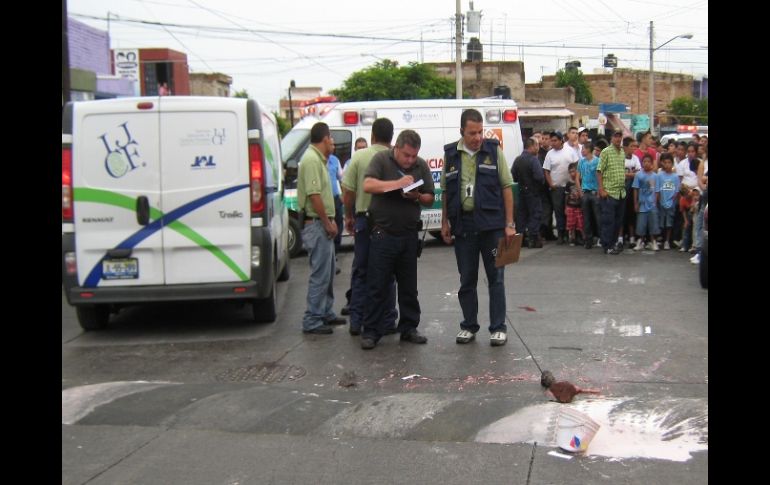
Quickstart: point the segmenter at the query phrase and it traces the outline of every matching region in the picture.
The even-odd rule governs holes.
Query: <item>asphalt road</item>
[[[429,244],[419,262],[420,329],[430,339],[425,346],[399,342],[397,336],[386,336],[373,351],[363,351],[344,326],[328,337],[301,334],[308,269],[306,256],[292,260],[290,281],[278,284],[279,318],[274,324],[251,324],[250,308],[218,303],[169,304],[123,309],[105,331],[81,333],[73,310],[62,297],[62,484],[137,483],[149,484],[344,483],[708,483],[708,291],[699,288],[696,268],[683,253],[668,251],[604,255],[598,250],[548,244],[542,249],[523,249],[520,262],[506,268],[507,311],[511,324],[507,346],[491,347],[485,323],[472,344],[456,345],[460,311],[456,293],[460,283],[452,249],[427,236]],[[583,454],[570,455],[558,448],[566,407],[588,415],[601,426]],[[599,395],[578,395],[571,404],[556,404],[539,386],[541,368],[551,370],[558,379],[601,391]],[[343,272],[334,280],[339,309],[349,282],[352,253],[349,248],[338,256]],[[484,272],[480,277],[480,322],[488,317]]]

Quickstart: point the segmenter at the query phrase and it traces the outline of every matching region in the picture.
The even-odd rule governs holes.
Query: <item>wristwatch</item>
[[[512,228],[515,228],[515,223],[511,222],[513,223],[508,223],[507,222],[506,227]]]

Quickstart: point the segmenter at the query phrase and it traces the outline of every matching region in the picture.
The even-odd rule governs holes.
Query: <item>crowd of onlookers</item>
[[[692,141],[670,141],[663,146],[650,132],[641,133],[635,138],[623,135],[620,131],[613,132],[610,141],[601,136],[591,141],[588,129],[571,127],[565,135],[557,131],[548,133],[536,132],[525,143],[525,152],[513,162],[512,175],[518,184],[517,211],[517,225],[525,234],[524,247],[542,247],[543,241],[554,241],[558,244],[581,245],[590,250],[599,241],[606,254],[617,254],[625,248],[636,250],[676,250],[693,254],[690,260],[693,264],[699,264],[703,230],[703,213],[708,193],[708,135],[692,134]]]

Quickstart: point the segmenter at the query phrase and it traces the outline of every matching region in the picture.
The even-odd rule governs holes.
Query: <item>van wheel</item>
[[[107,326],[110,313],[108,305],[85,305],[85,306],[76,306],[76,312],[79,323],[82,328],[87,331],[104,329]]]
[[[288,248],[290,257],[295,257],[299,255],[302,250],[301,228],[298,220],[290,217],[289,220]]]
[[[254,321],[258,323],[271,323],[275,321],[277,316],[276,310],[277,306],[276,295],[276,283],[273,281],[270,293],[267,298],[259,299],[255,299],[252,304],[253,316]]]
[[[290,276],[290,260],[288,257],[285,261],[285,264],[283,269],[279,275],[277,280],[281,282],[289,280]]]

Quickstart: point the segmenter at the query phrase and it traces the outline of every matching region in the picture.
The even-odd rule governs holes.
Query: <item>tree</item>
[[[234,92],[233,97],[238,98],[243,98],[248,99],[249,97],[248,93],[246,89],[242,89],[242,90]]]
[[[695,100],[691,97],[679,97],[672,100],[669,106],[670,114],[675,119],[677,123],[685,124],[708,125],[708,99]]]
[[[278,112],[273,111],[273,115],[275,116],[278,127],[279,132],[282,138],[290,131],[291,127],[289,120],[286,119],[280,116]]]
[[[556,74],[556,87],[560,87],[571,86],[575,91],[575,102],[583,104],[592,104],[593,100],[593,97],[589,87],[583,75],[582,71],[576,68],[572,69],[560,69]]]
[[[342,101],[361,101],[395,99],[411,99],[454,98],[455,88],[453,81],[439,76],[431,66],[413,62],[400,68],[397,62],[386,59],[362,70],[354,72],[343,83],[342,87],[330,92]]]

